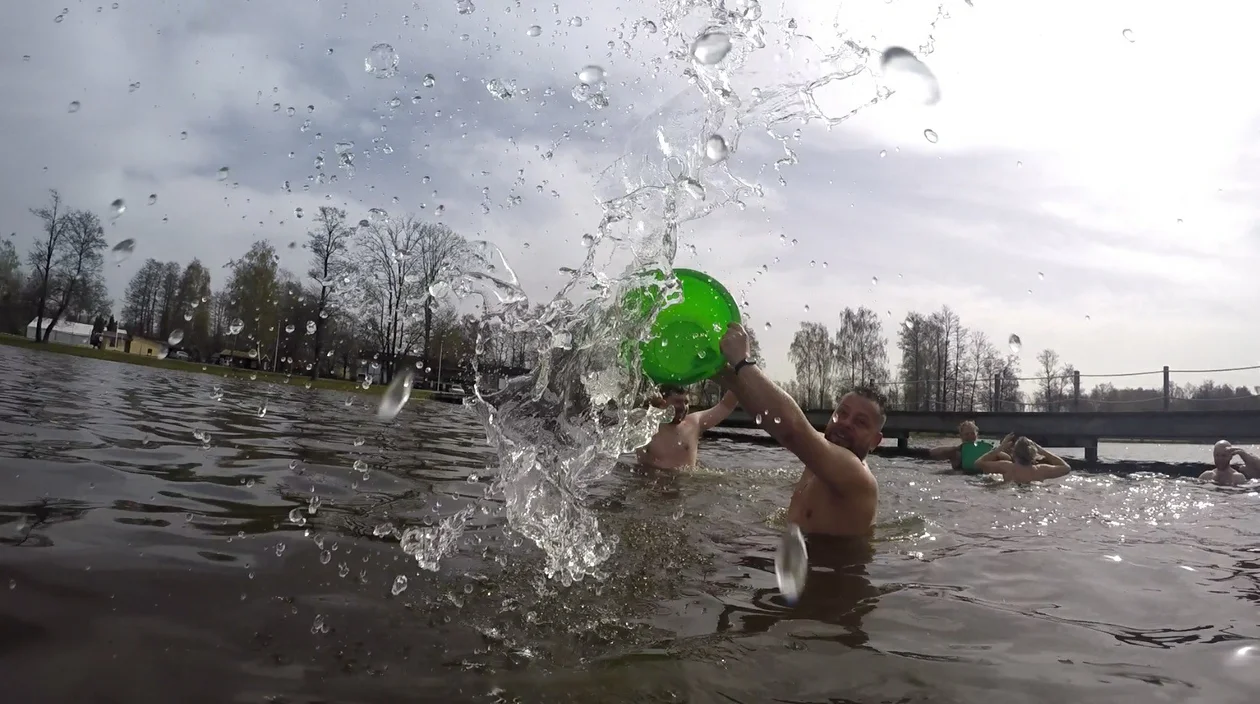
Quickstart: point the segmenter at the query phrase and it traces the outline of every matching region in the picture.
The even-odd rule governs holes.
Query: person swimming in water
[[[978,426],[974,421],[968,420],[961,423],[958,430],[960,443],[935,447],[929,450],[930,458],[936,460],[949,460],[954,471],[964,471],[970,473],[976,473],[974,461],[992,447],[991,443],[978,441]],[[1010,459],[1004,455],[1003,459]]]
[[[1007,482],[1028,483],[1061,477],[1070,473],[1071,468],[1066,461],[1041,447],[1027,437],[1017,437],[1013,434],[1008,434],[998,446],[993,448],[974,463],[978,471],[988,474],[1001,474]]]
[[[737,396],[728,391],[717,405],[706,410],[693,413],[689,412],[689,396],[686,390],[680,387],[667,385],[660,388],[660,395],[649,402],[658,408],[673,407],[675,416],[667,423],[662,424],[648,444],[635,451],[639,465],[653,469],[669,470],[693,466],[697,463],[699,438],[706,431],[719,424],[728,417],[738,404]]]
[[[1213,459],[1214,467],[1200,475],[1199,480],[1212,482],[1221,485],[1239,485],[1245,483],[1249,480],[1260,479],[1260,459],[1243,449],[1234,446],[1228,441],[1223,439],[1214,444],[1213,451]],[[1235,467],[1230,461],[1235,457],[1240,458],[1244,464],[1240,467]]]
[[[873,389],[860,388],[843,395],[821,434],[817,431],[794,400],[758,368],[749,358],[751,352],[748,334],[739,323],[731,323],[719,345],[727,364],[715,377],[723,386],[736,394],[742,407],[764,419],[761,425],[779,444],[794,454],[805,466],[794,490],[787,512],[787,520],[799,527],[802,533],[841,536],[869,536],[874,525],[878,500],[878,485],[864,458],[880,444],[886,419],[883,396]]]

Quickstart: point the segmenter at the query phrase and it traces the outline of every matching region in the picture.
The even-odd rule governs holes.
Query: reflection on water
[[[645,475],[623,467],[602,486],[593,508],[621,541],[604,583],[585,581],[565,590],[542,580],[538,549],[503,530],[496,506],[482,499],[491,459],[476,419],[461,407],[412,402],[390,423],[376,418],[373,398],[260,384],[0,348],[0,607],[0,675],[8,701],[262,702],[526,701],[971,702],[997,692],[1010,701],[1252,701],[1260,672],[1247,646],[1260,640],[1255,608],[1260,601],[1260,499],[1254,491],[1219,489],[1153,475],[1078,475],[1041,487],[999,487],[910,460],[873,459],[883,490],[880,525],[874,542],[810,541],[812,569],[800,603],[790,607],[775,588],[773,556],[797,464],[776,448],[716,439],[701,446],[705,468],[677,475]],[[432,573],[401,552],[397,534],[409,527],[429,527],[468,505],[475,509],[455,552]]]

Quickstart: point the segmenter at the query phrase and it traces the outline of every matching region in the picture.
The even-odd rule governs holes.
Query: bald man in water
[[[831,416],[824,432],[819,433],[793,399],[766,376],[749,358],[751,353],[749,336],[740,324],[731,323],[721,341],[721,350],[727,364],[716,377],[721,384],[735,393],[743,409],[764,419],[760,426],[805,465],[788,507],[787,519],[806,534],[844,536],[869,536],[874,525],[878,500],[878,485],[864,458],[882,442],[882,428],[886,419],[882,395],[872,389],[857,389],[843,397]]]
[[[652,399],[651,404],[659,408],[672,407],[675,412],[670,421],[661,425],[649,443],[635,451],[640,465],[654,469],[673,469],[696,466],[698,457],[698,442],[701,435],[727,418],[739,403],[734,393],[727,392],[716,406],[703,411],[689,413],[689,395],[684,388],[673,386],[662,386],[658,397]]]
[[[1239,485],[1253,479],[1260,479],[1260,459],[1245,450],[1234,446],[1228,440],[1220,440],[1213,446],[1213,458],[1214,468],[1200,475],[1199,480],[1212,482],[1221,485]],[[1240,467],[1232,466],[1231,461],[1235,456],[1241,459],[1244,464]]]

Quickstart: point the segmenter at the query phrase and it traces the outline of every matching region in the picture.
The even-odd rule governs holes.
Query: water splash
[[[679,225],[763,194],[754,174],[739,173],[740,136],[751,129],[763,131],[782,146],[785,155],[774,163],[776,171],[797,161],[789,143],[802,122],[834,127],[891,94],[873,79],[881,52],[866,45],[877,40],[868,26],[836,20],[842,28],[831,47],[796,30],[794,21],[778,25],[764,21],[758,0],[677,0],[664,4],[659,24],[662,35],[678,37],[670,57],[684,64],[691,87],[642,122],[629,134],[624,154],[602,173],[598,187],[604,218],[586,243],[585,259],[553,299],[534,311],[500,250],[486,242],[473,243],[466,267],[442,273],[441,284],[459,299],[479,298],[480,328],[476,351],[479,358],[493,326],[541,334],[534,371],[491,390],[474,358],[476,382],[468,404],[479,416],[501,465],[486,494],[502,494],[508,528],[538,545],[545,553],[544,573],[564,584],[587,577],[603,578],[600,567],[616,548],[617,536],[604,534],[587,503],[589,488],[613,469],[619,456],[649,441],[664,412],[640,406],[651,382],[641,374],[636,341],[646,339],[657,309],[633,311],[619,305],[627,292],[654,282],[653,272],[668,274],[678,250]],[[428,568],[451,549],[470,513],[464,511],[443,522],[441,535],[416,534],[408,541]],[[932,30],[947,13],[944,3],[928,15],[919,57],[932,53]],[[858,95],[836,109],[834,100],[820,101],[824,93],[841,84],[854,83]],[[671,303],[677,291],[667,283],[655,306]],[[773,31],[785,35],[775,52],[763,52]],[[788,73],[778,60],[791,58]]]

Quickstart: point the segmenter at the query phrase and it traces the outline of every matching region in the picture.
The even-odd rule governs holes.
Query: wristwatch
[[[751,360],[747,358],[733,365],[733,373],[737,375],[744,367],[749,366],[756,366],[756,363]]]

